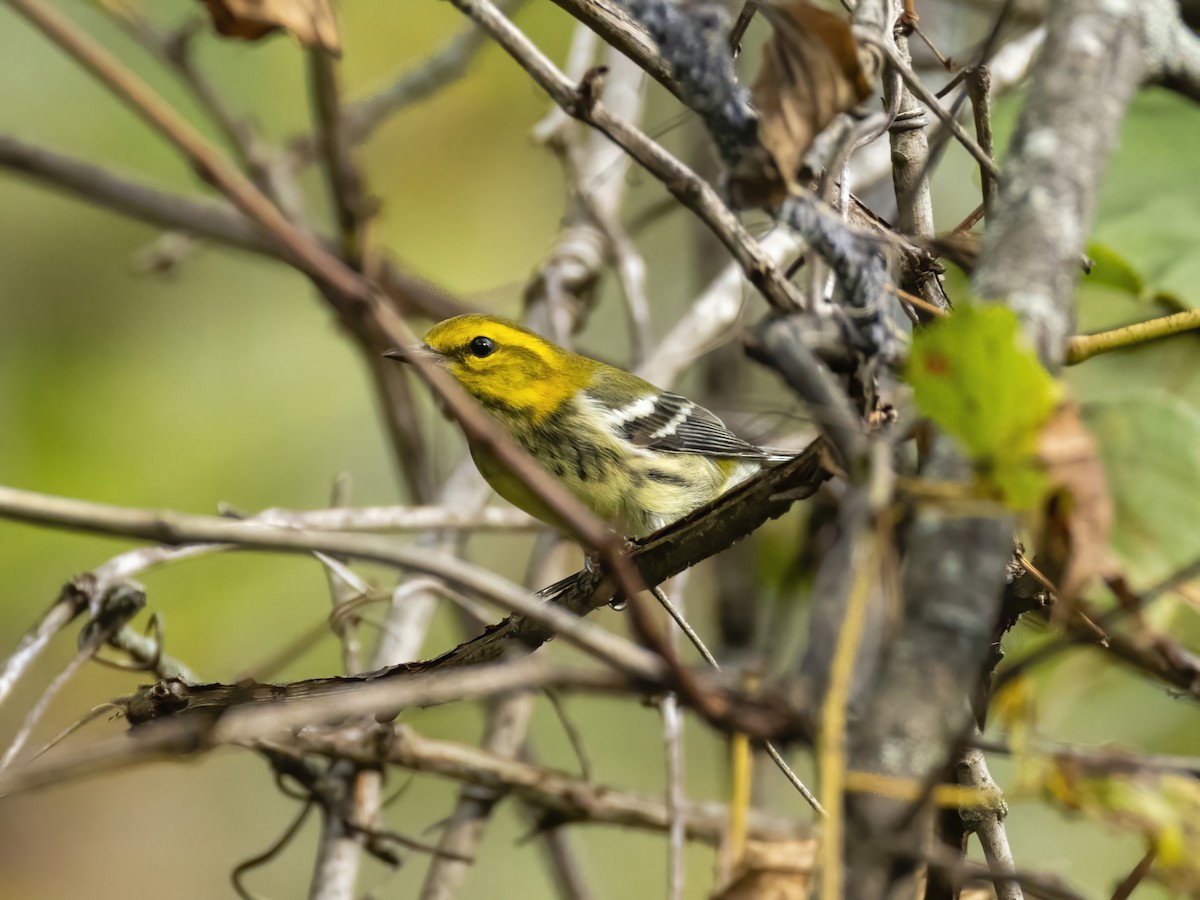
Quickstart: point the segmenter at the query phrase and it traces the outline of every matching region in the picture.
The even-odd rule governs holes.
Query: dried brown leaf
[[[222,35],[250,41],[259,40],[277,29],[283,29],[293,34],[305,46],[322,48],[336,55],[341,53],[340,31],[330,0],[201,0],[208,9],[216,29]]]
[[[759,114],[758,134],[759,152],[749,154],[733,175],[731,185],[735,199],[741,205],[779,205],[796,179],[804,156],[816,136],[839,114],[869,96],[872,85],[860,67],[858,50],[848,22],[842,17],[802,1],[776,5],[765,3],[759,6],[775,31],[764,47],[762,64],[752,91],[752,101]]]
[[[750,841],[736,868],[731,882],[722,890],[713,895],[713,900],[808,900],[817,860],[817,842],[811,838],[766,842]]]
[[[1113,522],[1113,507],[1094,439],[1081,422],[1078,405],[1062,404],[1042,431],[1039,443],[1039,457],[1047,472],[1051,488],[1049,499],[1044,509],[1037,561],[1040,569],[1059,589],[1060,599],[1068,602],[1082,590],[1093,577],[1104,574],[1110,566],[1109,540]]]

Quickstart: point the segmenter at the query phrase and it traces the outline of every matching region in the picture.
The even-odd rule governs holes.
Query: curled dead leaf
[[[749,841],[729,884],[713,896],[713,900],[808,900],[817,862],[818,843],[812,838],[774,841]]]
[[[775,31],[764,47],[762,64],[752,91],[752,101],[759,114],[758,148],[744,159],[731,176],[731,193],[737,206],[779,206],[796,180],[804,156],[814,139],[838,114],[856,105],[870,94],[872,84],[860,66],[858,49],[847,20],[802,0],[778,5],[763,2],[759,7]]]
[[[1048,475],[1050,490],[1043,512],[1036,559],[1039,568],[1056,586],[1064,608],[1096,576],[1105,574],[1110,567],[1109,540],[1113,522],[1113,508],[1104,471],[1094,439],[1081,422],[1078,405],[1068,403],[1060,406],[1041,432],[1039,443],[1039,458]]]
[[[215,29],[222,35],[255,42],[277,29],[283,29],[293,34],[306,47],[321,47],[337,56],[341,53],[340,30],[330,0],[201,0],[211,15]]]

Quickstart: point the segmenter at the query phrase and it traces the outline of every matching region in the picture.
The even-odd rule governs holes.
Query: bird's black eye
[[[476,357],[483,358],[492,354],[496,348],[494,341],[492,339],[482,336],[478,336],[471,341],[469,347],[471,353]]]

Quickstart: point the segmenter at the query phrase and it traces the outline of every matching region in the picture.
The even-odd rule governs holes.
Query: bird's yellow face
[[[425,347],[471,395],[488,408],[500,413],[519,410],[539,421],[547,417],[586,383],[591,361],[562,349],[512,322],[488,316],[471,314],[455,317],[439,323],[426,336]]]

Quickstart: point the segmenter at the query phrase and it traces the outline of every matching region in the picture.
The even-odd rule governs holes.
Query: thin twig
[[[268,863],[283,851],[299,831],[312,809],[314,804],[310,801],[305,803],[281,836],[265,851],[238,864],[230,874],[230,880],[238,896],[244,900],[260,900],[259,896],[249,891],[242,882],[243,877],[250,871]]]
[[[872,36],[866,39],[875,46],[879,47],[890,63],[900,74],[909,90],[938,117],[953,137],[959,141],[977,161],[982,168],[994,177],[999,178],[1000,172],[994,161],[965,130],[951,113],[945,109],[934,94],[901,58],[896,50],[885,41]]]
[[[57,746],[68,737],[99,717],[106,712],[112,712],[115,718],[123,713],[123,709],[118,703],[106,702],[94,707],[77,720],[68,725],[31,755],[30,761],[36,760]]]
[[[718,662],[694,629],[680,611],[661,588],[656,586],[652,589],[652,593],[707,663],[714,669],[720,670]]]
[[[985,154],[994,158],[994,152],[991,119],[991,74],[987,65],[982,63],[968,70],[966,78],[968,96],[971,101],[978,143]],[[996,177],[981,164],[980,168],[983,214],[986,219],[994,206],[998,185]]]
[[[659,702],[666,754],[666,806],[669,819],[669,852],[667,897],[671,900],[682,900],[684,885],[684,854],[686,835],[685,802],[683,760],[682,723],[677,697],[673,694],[667,694]]]
[[[730,31],[729,40],[729,45],[734,55],[739,55],[741,48],[741,41],[753,19],[758,9],[758,3],[754,0],[745,0]]]
[[[231,204],[202,197],[187,197],[163,191],[119,173],[6,135],[0,135],[0,165],[17,171],[86,201],[157,226],[202,237],[290,264],[291,259],[273,243],[267,240],[248,218]],[[400,269],[385,259],[378,274],[381,288],[402,311],[416,311],[426,317],[436,320],[459,314],[469,308],[444,290]]]
[[[1149,872],[1157,856],[1157,847],[1151,846],[1122,882],[1118,885],[1110,900],[1127,900]]]
[[[69,584],[35,625],[23,636],[13,653],[5,659],[0,671],[0,706],[6,700],[22,676],[26,674],[47,647],[54,636],[88,608],[88,596],[83,592],[75,589]]]
[[[0,761],[0,776],[9,768],[26,743],[52,701],[61,689],[129,619],[145,606],[145,595],[140,590],[126,587],[118,587],[106,594],[101,609],[81,634],[79,650],[63,670],[45,689],[26,717]]]
[[[358,817],[360,779],[367,776],[351,764],[331,763],[325,775],[329,796],[321,803],[322,821],[309,890],[310,900],[348,900],[354,896],[361,859],[359,834],[349,827],[353,823],[368,824],[372,819]],[[341,645],[343,668],[347,675],[361,672],[360,648],[353,618],[335,619],[338,608],[369,591],[369,586],[362,583],[340,558],[318,553],[314,554],[326,570],[333,610],[329,620],[341,622],[337,634]],[[333,507],[344,507],[349,501],[350,485],[348,476],[344,474],[335,479],[330,502]],[[322,89],[320,82],[333,77],[330,72],[316,75],[328,67],[315,57],[327,55],[323,48],[312,48],[310,52],[310,65],[314,67],[314,92]],[[353,241],[355,224],[352,218],[345,239]]]
[[[289,552],[319,552],[374,561],[441,577],[505,607],[550,624],[569,642],[581,641],[603,656],[610,652],[600,648],[604,645],[642,671],[658,670],[652,655],[627,641],[554,606],[538,602],[519,587],[488,570],[446,554],[419,547],[406,546],[376,535],[335,533],[279,528],[213,517],[126,508],[61,499],[0,487],[0,515],[33,521],[182,544],[210,542]]]
[[[656,586],[651,592],[704,659],[714,669],[720,671],[721,667],[702,639],[661,588]],[[791,769],[776,748],[771,742],[764,742],[764,746],[773,761],[819,816],[825,816],[825,810],[818,800]]]
[[[454,5],[486,29],[492,36],[566,112],[601,130],[622,147],[711,229],[743,267],[749,279],[773,305],[782,310],[794,310],[803,307],[802,299],[796,290],[766,256],[761,248],[709,185],[640,130],[613,115],[595,98],[594,85],[587,82],[576,88],[547,57],[488,0],[451,0]]]
[[[454,809],[438,843],[440,853],[470,858],[475,854],[495,806],[503,794],[498,791],[483,789],[477,786],[464,786],[460,791]],[[514,759],[525,742],[533,707],[533,694],[522,692],[499,697],[491,708],[482,745],[483,750],[503,759]],[[469,864],[445,854],[434,859],[429,867],[420,894],[421,900],[451,900],[458,895],[469,871]]]
[[[823,818],[827,815],[825,809],[818,799],[791,768],[775,745],[770,742],[764,742],[763,746],[768,756],[780,770],[794,787],[819,816]]]
[[[342,114],[337,64],[332,54],[321,46],[308,50],[308,62],[317,138],[323,163],[322,168],[334,209],[343,260],[354,269],[362,270],[364,255],[363,226],[369,213],[360,174],[352,159],[350,143]]]
[[[563,699],[555,689],[545,688],[543,694],[549,702],[572,748],[579,766],[581,777],[585,780],[591,780],[593,775],[590,759],[585,746],[582,733],[568,713]]]
[[[1007,808],[1002,799],[995,806],[988,808],[963,809],[962,813],[966,826],[974,831],[980,842],[990,871],[996,877],[995,886],[998,900],[1025,900],[1020,884],[1015,878],[1015,864],[1004,824]],[[955,765],[955,773],[958,783],[962,786],[1000,796],[999,790],[989,771],[982,751],[974,748],[967,748]]]
[[[385,87],[344,105],[341,114],[347,139],[353,144],[363,143],[389,118],[402,110],[427,99],[464,76],[482,48],[489,44],[486,36],[478,27],[468,26],[457,33],[444,45],[413,67],[399,74]],[[287,141],[291,167],[297,168],[315,159],[319,144],[312,135],[300,134]],[[510,12],[515,11],[525,0],[508,0],[503,6]]]

